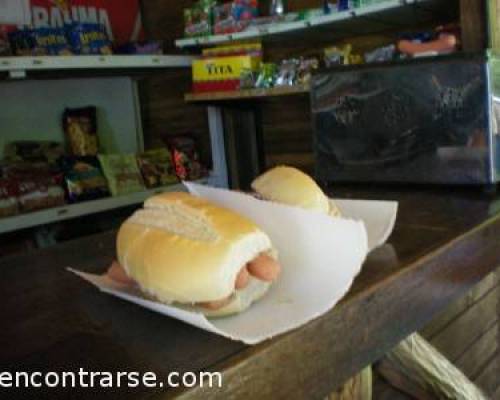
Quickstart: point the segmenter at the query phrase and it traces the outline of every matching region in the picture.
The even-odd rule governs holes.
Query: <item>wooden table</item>
[[[114,257],[114,232],[69,242],[47,250],[7,258],[0,261],[2,303],[0,307],[0,371],[77,371],[81,367],[89,371],[153,371],[161,377],[172,371],[220,371],[223,375],[223,389],[168,390],[152,389],[87,390],[79,392],[37,392],[37,398],[65,398],[160,399],[178,396],[191,399],[234,398],[255,398],[320,399],[363,367],[375,361],[409,334],[419,329],[448,304],[460,296],[500,264],[500,195],[487,195],[477,190],[437,189],[402,190],[337,188],[335,195],[346,197],[399,200],[400,210],[394,233],[387,244],[371,254],[347,296],[335,309],[300,329],[253,347],[249,347],[200,330],[104,294],[65,270],[68,266],[92,272],[102,272]]]

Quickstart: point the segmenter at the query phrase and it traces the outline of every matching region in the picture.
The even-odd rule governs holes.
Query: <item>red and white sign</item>
[[[65,24],[73,22],[90,23],[98,23],[104,25],[111,40],[118,44],[133,41],[138,41],[144,39],[140,10],[140,0],[30,0],[30,17],[31,23],[34,28],[43,27],[61,27]]]

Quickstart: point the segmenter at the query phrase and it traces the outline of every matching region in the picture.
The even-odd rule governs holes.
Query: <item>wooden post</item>
[[[346,382],[341,388],[336,391],[331,393],[325,400],[372,400],[372,370],[371,366],[369,366],[363,370],[363,371]]]
[[[439,399],[460,400],[487,400],[486,396],[458,369],[431,345],[418,334],[413,334],[403,341],[384,357],[377,365],[378,372],[393,386],[419,400],[435,400]]]
[[[482,50],[488,47],[487,38],[487,34],[488,24],[486,2],[482,0],[460,0],[460,21],[462,32],[462,44],[463,50],[469,52]],[[497,0],[488,0],[491,1],[499,1]]]
[[[497,25],[500,23],[500,0],[488,0],[488,10],[489,42],[489,47],[495,50],[500,50],[500,26]]]

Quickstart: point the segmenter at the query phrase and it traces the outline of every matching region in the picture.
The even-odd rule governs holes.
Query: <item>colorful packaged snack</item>
[[[42,162],[47,163],[50,165],[56,165],[59,158],[64,155],[64,148],[61,143],[49,141],[17,141],[8,143],[5,147],[4,155],[7,160],[13,162]]]
[[[58,28],[38,28],[33,30],[34,50],[34,54],[53,55],[71,55],[72,53],[66,37],[64,29]]]
[[[364,61],[367,63],[386,62],[395,59],[397,52],[396,47],[393,43],[389,45],[377,48],[364,54]]]
[[[30,29],[25,29],[12,32],[9,35],[10,44],[15,55],[21,56],[32,55],[37,55],[41,56],[46,55],[71,55],[72,53],[66,37],[65,30],[61,28],[57,28],[41,27],[42,28]]]
[[[177,177],[181,180],[194,180],[199,179],[206,175],[207,173],[206,169],[201,164],[195,141],[191,136],[177,136],[175,137],[165,138],[171,152],[175,170]]]
[[[277,86],[291,86],[295,84],[298,78],[298,73],[300,64],[300,60],[296,59],[289,59],[287,60],[283,60],[280,65],[275,84]]]
[[[166,148],[161,148],[157,149],[149,150],[137,156],[137,159],[146,187],[151,188],[172,184],[178,182],[178,178],[175,174],[170,153]]]
[[[186,37],[194,37],[207,36],[213,33],[213,8],[216,4],[216,0],[199,0],[193,7],[184,10],[184,18],[185,28],[184,32]]]
[[[145,42],[138,42],[128,43],[120,46],[115,49],[115,54],[126,54],[149,55],[159,55],[163,54],[163,45],[161,41],[149,41]]]
[[[278,70],[278,66],[273,63],[261,63],[260,69],[255,85],[256,88],[270,88],[274,86],[276,79]]]
[[[15,215],[19,213],[19,207],[18,203],[16,190],[16,186],[12,180],[10,179],[0,177],[0,218],[3,218]]]
[[[74,23],[66,26],[66,32],[70,46],[75,54],[88,55],[108,55],[112,54],[112,44],[107,35],[105,27],[101,24],[85,23]]]
[[[0,25],[0,56],[8,56],[12,55],[11,47],[9,41],[9,39],[6,27],[2,25]]]
[[[4,169],[4,175],[11,183],[15,189],[16,194],[19,207],[22,212],[27,212],[64,205],[64,191],[61,185],[60,175],[52,173],[49,165],[45,163],[19,163],[6,166]]]
[[[13,31],[8,33],[8,37],[13,54],[17,56],[29,56],[36,55],[35,48],[35,41],[32,29],[31,30],[26,29],[24,30]]]
[[[314,58],[309,58],[307,59],[301,58],[299,64],[297,74],[297,79],[295,83],[304,85],[309,83],[311,79],[313,71],[319,69],[319,63],[318,59]]]
[[[330,47],[325,49],[324,52],[325,65],[328,67],[339,65],[350,65],[350,58],[352,51],[352,44],[347,44],[341,47]]]
[[[97,112],[96,107],[90,106],[90,107],[71,109],[65,109],[63,116],[63,128],[70,145],[71,153],[76,156],[96,156],[98,152],[97,118]]]
[[[142,191],[145,189],[144,183],[137,163],[136,156],[131,154],[115,154],[111,155],[99,155],[99,159],[102,169],[107,180],[109,188],[113,196],[117,196]]]
[[[258,16],[258,0],[234,0],[234,1],[215,6],[213,9],[214,17],[214,34],[224,34],[238,32],[245,30],[249,25],[251,20]]]
[[[64,157],[60,159],[60,167],[63,172],[65,185],[68,199],[70,203],[93,200],[109,196],[110,194],[107,182],[101,170],[97,157]]]

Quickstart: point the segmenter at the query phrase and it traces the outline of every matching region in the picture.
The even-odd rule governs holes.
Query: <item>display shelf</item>
[[[301,21],[285,22],[252,27],[242,32],[228,34],[224,34],[195,38],[185,38],[176,40],[176,46],[180,48],[215,45],[239,41],[263,38],[300,31],[317,27],[325,27],[342,21],[346,21],[361,17],[369,17],[396,10],[403,7],[423,3],[435,3],[440,2],[437,0],[388,0],[378,4],[368,5],[358,8],[340,12],[332,12],[331,14],[314,17],[310,19]]]
[[[194,58],[193,56],[165,55],[114,55],[104,56],[99,55],[95,56],[49,56],[19,57],[15,56],[7,57],[0,57],[0,73],[7,73],[13,78],[24,78],[28,72],[72,71],[74,73],[91,70],[133,72],[136,70],[145,70],[171,68],[189,68]]]
[[[185,100],[189,102],[207,102],[231,100],[241,100],[257,98],[261,98],[283,96],[308,93],[310,88],[309,85],[296,85],[292,86],[275,87],[268,89],[252,89],[233,91],[201,93],[190,93],[185,95]]]
[[[141,203],[153,195],[165,192],[181,191],[185,191],[185,187],[181,184],[176,184],[168,186],[121,196],[111,197],[53,208],[14,216],[0,219],[0,234],[62,221],[70,219],[112,210]],[[196,181],[198,183],[206,183],[205,179]]]

